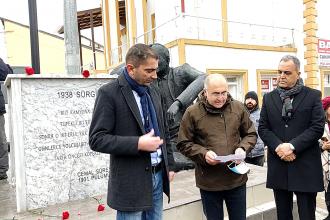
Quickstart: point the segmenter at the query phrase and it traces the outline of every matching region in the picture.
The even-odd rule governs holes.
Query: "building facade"
[[[30,33],[29,26],[24,25],[4,18],[0,18],[0,57],[13,67],[16,72],[20,72],[27,66],[31,66]],[[42,31],[39,31],[39,42],[40,64],[40,70],[41,74],[53,74],[51,73],[61,74],[65,74],[65,49],[64,38],[59,36]],[[93,54],[91,45],[88,45],[86,39],[82,39],[82,52],[83,64],[82,68],[85,69],[93,70]],[[105,63],[103,48],[101,49],[96,49],[96,63],[98,64],[97,68],[104,69]]]
[[[140,42],[149,44],[155,42],[163,44],[169,48],[171,56],[171,66],[175,67],[186,62],[203,72],[224,74],[228,81],[231,94],[237,99],[242,101],[246,92],[250,90],[256,91],[261,99],[263,94],[272,90],[276,85],[277,66],[281,57],[287,54],[295,55],[302,61],[301,72],[306,85],[323,91],[324,95],[330,95],[330,72],[329,67],[319,65],[318,38],[330,39],[326,22],[330,17],[327,12],[329,2],[325,0],[249,0],[195,0],[191,1],[183,0],[160,1],[152,0],[102,0],[102,4],[106,68],[110,69],[123,61],[126,52],[130,45]]]

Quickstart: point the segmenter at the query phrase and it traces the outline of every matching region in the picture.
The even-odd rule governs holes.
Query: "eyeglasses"
[[[212,92],[211,95],[215,97],[227,97],[228,93],[228,91],[224,91],[222,92]]]
[[[278,74],[280,75],[284,74],[286,75],[290,75],[293,73],[290,71],[284,71],[278,70]]]

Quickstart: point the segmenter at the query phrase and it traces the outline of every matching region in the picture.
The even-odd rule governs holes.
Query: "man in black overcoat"
[[[298,211],[300,220],[311,220],[315,219],[316,200],[317,192],[323,191],[323,186],[322,169],[318,139],[322,137],[324,126],[324,114],[321,102],[321,92],[304,86],[300,77],[300,63],[297,57],[289,55],[282,57],[279,64],[278,73],[277,88],[264,96],[261,112],[258,131],[261,138],[268,147],[268,152],[267,159],[268,165],[267,180],[266,187],[273,189],[277,211],[277,217],[281,220],[289,220],[293,219],[292,213],[293,193],[297,198]]]
[[[169,128],[170,143],[173,153],[175,164],[175,171],[177,171],[194,168],[194,163],[189,159],[180,153],[176,148],[179,128],[182,117],[187,108],[191,105],[198,95],[203,89],[206,74],[194,68],[187,63],[174,68],[170,66],[170,54],[168,49],[163,44],[155,43],[149,46],[156,52],[159,57],[159,63],[157,73],[158,78],[152,83],[163,97],[162,101],[163,109],[166,114],[168,130]],[[120,75],[124,67],[124,63],[113,70],[110,74],[115,75]]]
[[[129,49],[126,56],[126,66],[118,78],[100,88],[96,100],[89,133],[89,143],[92,150],[99,152],[110,154],[110,167],[108,189],[108,205],[117,211],[117,220],[133,219],[138,220],[161,220],[163,209],[163,192],[169,197],[170,193],[169,182],[174,177],[174,162],[171,148],[166,147],[166,141],[164,111],[162,110],[160,94],[151,84],[157,77],[156,71],[158,67],[158,56],[149,46],[142,44],[136,44]]]

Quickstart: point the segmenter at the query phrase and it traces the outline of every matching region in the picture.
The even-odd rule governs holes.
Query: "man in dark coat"
[[[174,177],[173,166],[174,162],[171,148],[167,148],[165,144],[165,123],[160,96],[157,90],[150,85],[157,77],[156,71],[158,67],[158,56],[149,46],[142,44],[136,44],[129,49],[126,56],[126,66],[117,79],[101,87],[98,91],[89,133],[89,143],[92,150],[110,154],[110,166],[108,190],[108,205],[117,210],[117,220],[128,219],[144,219],[157,220],[162,219],[163,203],[163,192],[170,197],[169,182]]]
[[[322,167],[318,139],[322,137],[324,126],[324,113],[322,108],[320,91],[309,88],[304,86],[300,77],[300,62],[295,56],[287,55],[282,58],[279,64],[278,71],[278,84],[277,88],[264,96],[261,112],[258,131],[261,138],[268,147],[268,159],[267,188],[273,189],[277,210],[277,217],[281,220],[288,220],[293,219],[292,214],[293,192],[297,198],[299,218],[302,220],[310,220],[315,219],[316,199],[317,192],[323,191]]]
[[[8,145],[5,132],[5,121],[4,114],[6,113],[4,96],[3,95],[2,91],[0,89],[0,180],[6,179],[8,178],[6,173],[8,170],[9,165],[8,162]],[[13,74],[12,70],[9,65],[4,63],[2,59],[0,57],[0,81],[5,81],[7,74]]]
[[[206,74],[197,70],[186,63],[180,66],[173,68],[169,66],[170,58],[169,50],[163,45],[158,43],[150,45],[155,51],[159,57],[159,65],[157,71],[158,78],[153,83],[163,97],[162,103],[163,105],[163,109],[166,113],[167,122],[169,130],[171,148],[172,148],[175,164],[175,169],[176,171],[194,168],[194,163],[189,159],[181,154],[176,148],[179,128],[182,117],[187,108],[191,105],[198,95],[203,89]],[[122,65],[112,71],[111,74],[115,74],[120,75],[124,66]]]

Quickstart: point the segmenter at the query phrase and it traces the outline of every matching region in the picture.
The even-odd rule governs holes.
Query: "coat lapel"
[[[301,91],[300,92],[299,94],[294,97],[292,105],[293,105],[293,112],[295,112],[301,103],[302,101],[305,97],[307,93],[307,90],[303,87]]]
[[[143,124],[139,109],[137,104],[133,93],[131,88],[126,80],[123,73],[119,76],[118,77],[118,81],[121,88],[122,93],[127,103],[127,104],[132,112],[142,132],[145,133]]]
[[[281,115],[282,113],[282,102],[278,92],[275,89],[272,93],[271,91],[271,98],[276,108],[280,113]]]
[[[299,106],[306,95],[308,91],[303,88],[300,93],[295,96],[292,103],[293,108],[293,112],[295,112]],[[276,108],[282,115],[282,105],[283,105],[280,97],[276,90],[271,93],[271,97],[274,104]]]

